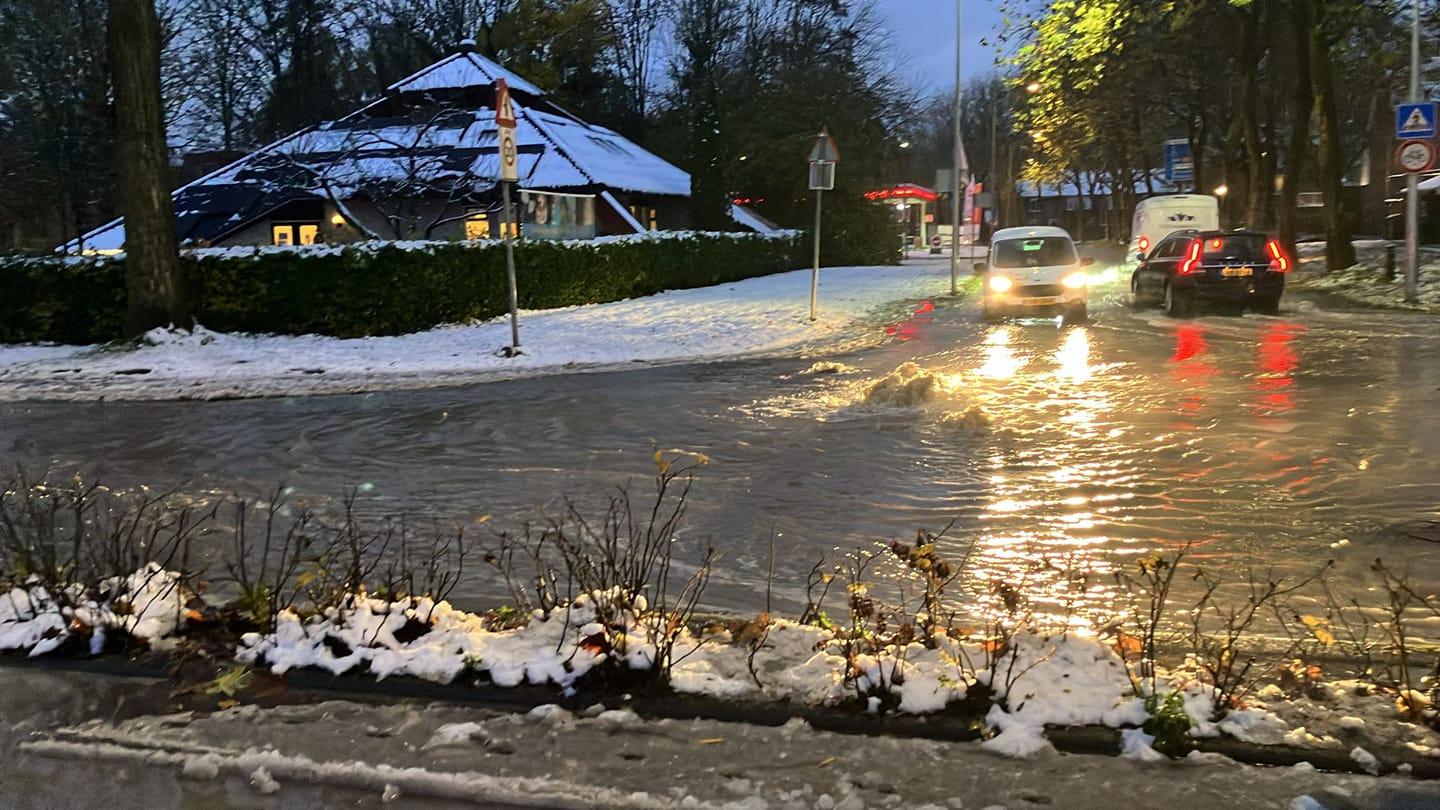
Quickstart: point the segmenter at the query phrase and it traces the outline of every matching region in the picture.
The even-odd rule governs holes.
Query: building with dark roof
[[[540,88],[472,50],[448,57],[390,86],[382,98],[339,120],[317,124],[264,147],[173,192],[181,244],[226,246],[345,242],[363,239],[484,239],[501,237],[500,163],[494,105],[496,81],[503,78],[509,87],[516,116],[519,179],[513,196],[523,238],[569,239],[689,227],[690,179],[688,174],[611,130],[586,123],[549,100]],[[124,247],[124,222],[119,218],[64,246],[66,252],[113,252]]]

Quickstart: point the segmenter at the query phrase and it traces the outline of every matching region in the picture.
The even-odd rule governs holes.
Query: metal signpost
[[[1433,144],[1426,142],[1436,137],[1436,107],[1434,103],[1422,103],[1419,82],[1419,0],[1415,0],[1412,7],[1411,55],[1409,97],[1410,103],[1397,107],[1396,138],[1403,142],[1396,159],[1408,174],[1407,183],[1405,229],[1405,272],[1404,301],[1416,302],[1418,294],[1418,173],[1429,167],[1409,168],[1420,163],[1433,163],[1434,155]],[[1420,152],[1429,146],[1429,160],[1422,160],[1425,156]]]
[[[952,296],[958,295],[959,261],[959,251],[964,205],[962,175],[967,169],[962,138],[962,75],[961,44],[963,40],[963,0],[956,0],[956,54],[953,129],[953,172],[951,188],[952,226],[950,260],[950,292]]]
[[[821,206],[822,191],[833,189],[835,165],[838,161],[838,151],[826,127],[820,132],[809,156],[809,189],[816,191],[815,221],[813,235],[813,261],[809,319],[815,321],[817,314],[818,282],[820,250]]]
[[[500,180],[503,207],[502,226],[506,254],[507,274],[509,289],[509,304],[512,332],[512,343],[507,351],[501,350],[506,357],[519,354],[520,343],[518,329],[518,298],[513,246],[515,227],[510,195],[510,185],[518,181],[518,154],[515,135],[516,119],[510,94],[505,79],[499,78],[496,87],[496,117],[500,164]]]

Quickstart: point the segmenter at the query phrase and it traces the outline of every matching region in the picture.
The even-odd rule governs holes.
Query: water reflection
[[[994,621],[1019,611],[1041,626],[1079,630],[1108,619],[1115,539],[1108,532],[1116,510],[1131,497],[1132,476],[1116,464],[1113,442],[1124,434],[1113,421],[1115,386],[1124,384],[1115,366],[1094,363],[1091,331],[1087,329],[1027,330],[1008,325],[991,329],[982,347],[976,375],[982,379],[996,425],[1002,428],[985,460],[987,489],[967,567],[981,620]],[[1044,436],[1040,443],[1012,441],[1014,436]]]
[[[1294,392],[1295,372],[1299,365],[1299,360],[1294,348],[1295,335],[1304,329],[1297,325],[1276,323],[1267,325],[1262,334],[1257,357],[1258,373],[1253,380],[1253,389],[1260,396],[1251,403],[1251,408],[1262,422],[1274,427],[1284,424],[1275,417],[1295,410]]]

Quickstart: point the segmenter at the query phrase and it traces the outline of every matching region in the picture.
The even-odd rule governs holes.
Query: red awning
[[[894,200],[907,202],[914,201],[934,201],[937,197],[936,192],[928,188],[916,184],[904,183],[890,188],[867,192],[864,195],[871,200]]]

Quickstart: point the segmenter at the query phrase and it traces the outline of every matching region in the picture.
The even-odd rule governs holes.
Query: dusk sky
[[[928,93],[940,92],[954,87],[956,0],[873,0],[891,34],[898,61],[903,65],[902,74],[913,85]],[[962,62],[962,71],[964,83],[993,70],[995,55],[993,40],[1001,22],[998,0],[964,0]],[[980,44],[983,38],[993,43],[988,46]]]

